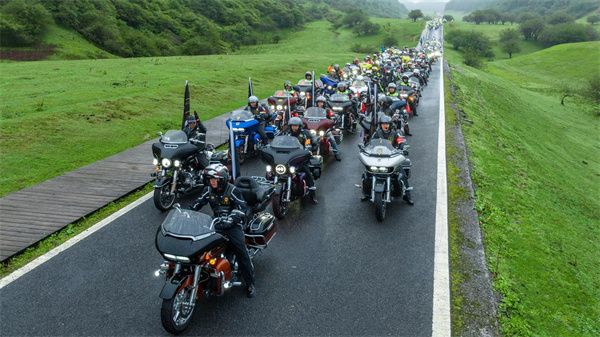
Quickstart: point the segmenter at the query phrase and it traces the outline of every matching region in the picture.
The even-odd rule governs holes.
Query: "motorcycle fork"
[[[376,182],[376,178],[373,174],[372,179],[372,183],[371,198],[371,202],[374,202],[375,200],[375,190]]]
[[[171,193],[174,194],[176,190],[177,181],[178,171],[176,168],[173,173],[173,179],[171,187]]]
[[[245,135],[247,136],[244,136],[244,151],[242,152],[247,153],[248,143],[248,141],[249,135]]]
[[[291,196],[292,180],[291,175],[289,175],[287,181],[287,187],[288,185],[286,196],[286,202],[290,202],[291,198]]]
[[[194,275],[192,292],[190,301],[189,305],[192,307],[195,305],[198,287],[199,285],[200,276],[201,272],[201,266],[199,265],[195,265],[194,268]]]
[[[386,197],[386,202],[391,202],[391,178],[389,175],[386,180],[386,185],[387,183],[386,190],[387,188]]]

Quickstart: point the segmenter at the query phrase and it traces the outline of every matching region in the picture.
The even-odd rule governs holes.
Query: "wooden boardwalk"
[[[152,180],[150,174],[153,170],[151,144],[157,140],[152,140],[120,153],[36,185],[10,194],[0,199],[0,260],[4,260],[70,224],[141,187]],[[204,123],[208,130],[207,141],[216,145],[224,144],[229,139],[225,121],[229,114],[225,114]]]

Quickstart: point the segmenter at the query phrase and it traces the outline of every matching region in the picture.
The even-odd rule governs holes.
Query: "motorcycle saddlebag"
[[[322,156],[312,156],[310,159],[309,163],[309,167],[313,175],[314,179],[319,179],[320,177],[322,168],[323,160]]]
[[[227,166],[228,162],[228,156],[227,151],[218,151],[213,153],[210,159],[210,164],[221,164]]]
[[[275,235],[277,231],[277,227],[274,216],[269,213],[265,212],[261,212],[255,217],[251,220],[248,227],[245,232],[245,240],[247,245],[250,246],[266,247],[271,240]]]

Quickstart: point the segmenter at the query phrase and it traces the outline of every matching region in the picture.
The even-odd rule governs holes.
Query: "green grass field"
[[[493,44],[492,50],[494,53],[496,60],[508,59],[508,55],[502,51],[498,43],[499,35],[502,30],[510,28],[519,30],[518,24],[493,25],[487,24],[483,24],[477,25],[477,24],[460,21],[455,21],[445,26],[445,34],[454,29],[458,29],[468,31],[472,31],[481,32],[491,40]],[[513,57],[524,55],[543,49],[543,46],[537,42],[521,40],[519,44],[522,51],[513,54]],[[451,49],[451,44],[446,46],[447,51]]]
[[[281,87],[285,79],[296,80],[301,78],[306,70],[325,71],[327,64],[349,62],[357,55],[349,50],[356,40],[374,47],[379,45],[384,33],[372,37],[354,38],[349,30],[330,31],[328,23],[321,21],[308,24],[303,31],[289,32],[279,44],[244,48],[236,55],[223,55],[84,60],[68,61],[6,62],[0,63],[1,80],[0,85],[0,142],[1,160],[0,196],[40,182],[119,152],[155,137],[157,132],[176,127],[180,123],[185,79],[190,81],[192,109],[198,111],[202,119],[208,119],[243,105],[247,94],[247,77],[252,76],[255,89],[260,97],[265,97]],[[413,45],[423,26],[422,22],[412,23],[407,20],[389,19],[374,19],[381,23],[390,23],[403,44]]]
[[[591,104],[579,99],[567,99],[566,106],[561,106],[559,83],[582,83],[593,74],[600,71],[600,41],[562,45],[508,60],[489,62],[484,71],[464,66],[457,54],[448,53],[454,83],[459,93],[453,99],[466,116],[462,126],[470,153],[473,180],[476,187],[476,203],[484,235],[488,264],[494,276],[494,287],[502,296],[499,312],[504,336],[600,336],[600,212],[598,200],[600,193],[600,120]],[[578,60],[577,68],[571,65],[574,58]]]

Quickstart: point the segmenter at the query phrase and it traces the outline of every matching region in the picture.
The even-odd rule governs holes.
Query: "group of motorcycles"
[[[305,72],[305,77],[293,85],[288,82],[265,101],[267,125],[261,125],[270,142],[266,143],[260,133],[261,121],[248,109],[237,109],[225,123],[230,133],[229,150],[217,151],[213,145],[206,143],[206,129],[191,135],[186,130],[200,122],[190,118],[182,124],[182,130],[168,130],[152,147],[156,177],[154,199],[155,206],[162,211],[172,210],[156,232],[156,248],[165,259],[155,276],[163,275],[166,280],[160,295],[162,299],[161,320],[164,328],[171,333],[180,333],[188,326],[197,301],[201,298],[220,296],[233,287],[242,285],[236,257],[227,250],[227,238],[217,232],[214,227],[220,223],[232,223],[236,217],[245,215],[248,220],[243,226],[245,241],[251,258],[265,249],[277,232],[276,218],[284,219],[291,203],[309,196],[306,173],[300,167],[308,167],[315,180],[321,176],[324,156],[334,155],[341,161],[336,146],[347,136],[361,132],[360,159],[364,166],[362,190],[364,195],[375,204],[377,221],[384,221],[386,206],[396,197],[402,197],[411,189],[407,184],[410,167],[406,137],[410,136],[409,121],[416,114],[422,89],[427,83],[435,57],[421,49],[390,48],[342,66],[329,66],[328,73],[315,78],[314,72]],[[250,215],[237,213],[208,215],[191,210],[182,209],[177,203],[179,196],[203,186],[202,171],[208,164],[220,163],[234,170],[251,156],[259,156],[266,164],[264,177],[245,176],[235,177],[233,183],[241,192],[249,208]],[[311,136],[304,144],[286,132],[292,117],[299,117]],[[383,115],[391,118],[391,126],[401,139],[372,138]],[[266,210],[270,203],[273,215]]]

